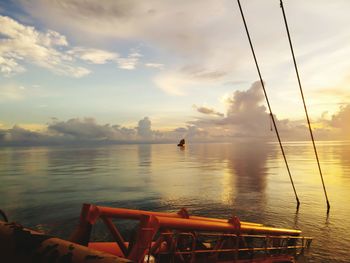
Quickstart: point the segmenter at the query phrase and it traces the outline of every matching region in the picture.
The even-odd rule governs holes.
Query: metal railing
[[[266,258],[276,255],[283,256],[291,256],[295,257],[301,254],[310,247],[312,241],[312,237],[284,236],[246,235],[246,234],[239,235],[235,234],[209,233],[187,232],[173,233],[161,233],[157,240],[152,247],[150,252],[161,262],[164,260],[164,256],[173,261],[176,257],[181,262],[196,262],[198,257],[205,258],[211,262],[219,262],[225,260],[230,260],[234,262],[245,259]],[[163,249],[160,248],[163,242]],[[168,243],[165,246],[164,242]]]

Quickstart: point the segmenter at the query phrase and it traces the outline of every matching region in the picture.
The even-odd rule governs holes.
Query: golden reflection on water
[[[81,204],[87,202],[136,208],[156,209],[173,211],[185,206],[191,211],[205,215],[226,218],[231,216],[232,211],[242,219],[283,227],[297,227],[302,229],[305,234],[315,237],[310,257],[312,262],[350,262],[348,254],[350,250],[350,205],[350,142],[317,142],[321,165],[331,206],[330,213],[327,217],[325,199],[311,143],[307,142],[286,143],[285,148],[291,171],[301,203],[300,209],[297,213],[295,199],[283,159],[278,145],[274,143],[262,143],[257,141],[225,144],[189,144],[184,149],[171,145],[119,145],[92,147],[54,147],[10,148],[0,149],[0,207],[10,213],[11,217],[25,225],[49,224],[52,220],[65,223],[79,214]],[[59,207],[61,214],[56,214]]]
[[[233,200],[237,199],[236,198],[236,193],[233,189],[237,188],[236,187],[236,180],[237,176],[232,173],[234,171],[230,170],[227,166],[227,168],[223,169],[223,172],[221,182],[221,187],[222,191],[220,191],[221,197],[221,202],[226,204],[229,205],[233,205]]]

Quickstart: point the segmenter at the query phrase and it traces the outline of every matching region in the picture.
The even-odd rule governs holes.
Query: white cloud
[[[91,73],[87,68],[74,66],[71,62],[72,58],[70,55],[59,49],[62,47],[67,47],[68,43],[65,37],[57,32],[49,30],[45,33],[37,31],[34,27],[23,25],[11,18],[4,16],[0,16],[0,34],[2,37],[0,40],[0,70],[6,77],[18,73],[23,72],[25,69],[22,62],[25,61],[48,69],[58,74],[71,76],[74,77],[81,77]]]
[[[25,70],[25,68],[17,63],[15,59],[11,57],[7,56],[4,56],[0,55],[0,71],[3,75],[8,76],[15,75],[13,74],[24,72]]]
[[[261,105],[264,101],[264,98],[261,87],[260,82],[254,82],[247,91],[235,91],[227,100],[227,110],[226,117],[220,116],[223,118],[209,119],[199,119],[190,123],[200,128],[204,128],[212,134],[216,134],[219,136],[238,136],[247,137],[252,136],[259,137],[270,136],[270,117],[266,110],[265,106]],[[201,112],[205,112],[213,114],[215,111],[212,109],[203,108]]]
[[[167,93],[174,95],[181,96],[185,95],[187,91],[184,91],[195,84],[193,80],[190,80],[186,78],[181,74],[176,72],[165,72],[156,76],[153,80],[158,87]]]
[[[88,62],[94,64],[104,64],[111,61],[115,60],[119,57],[118,53],[111,52],[99,49],[90,48],[76,47],[67,53],[71,54],[80,59]]]
[[[129,53],[128,57],[124,58],[120,58],[116,59],[116,61],[121,69],[131,70],[135,69],[137,65],[139,62],[140,57],[142,57],[142,55],[138,52],[136,51]]]
[[[164,64],[158,63],[145,63],[145,66],[151,68],[162,69],[164,68]]]
[[[201,66],[193,65],[189,65],[183,67],[161,72],[155,76],[153,80],[156,86],[166,92],[173,95],[180,96],[186,95],[189,90],[196,87],[200,87],[204,85],[214,84],[226,77],[226,72],[218,70],[214,68],[209,67],[205,68]]]
[[[218,72],[217,81],[230,81],[237,78],[250,81],[257,77],[237,5],[231,1],[215,1],[211,0],[195,1],[177,1],[175,6],[172,1],[155,0],[143,1],[131,0],[127,1],[117,0],[96,1],[92,0],[65,0],[57,1],[35,0],[21,0],[22,6],[33,17],[55,29],[70,32],[72,36],[97,43],[104,40],[112,41],[116,40],[123,44],[142,43],[158,56],[166,54],[167,68],[171,68],[173,75],[162,73],[154,79],[158,87],[174,94],[184,94],[193,76],[181,73],[181,68],[191,63],[196,63],[211,72]],[[349,40],[349,31],[347,26],[350,22],[350,18],[347,14],[349,7],[349,1],[339,1],[335,4],[330,1],[321,1],[311,0],[306,3],[302,0],[295,0],[285,4],[290,21],[298,62],[302,71],[303,81],[308,86],[328,85],[342,78],[349,72],[350,64],[344,57],[349,57],[350,51],[346,44]],[[268,1],[246,1],[243,6],[265,80],[269,83],[279,86],[282,81],[286,91],[294,85],[295,76],[293,71],[289,48],[279,6],[274,0]],[[134,68],[134,63],[122,58],[119,63],[121,68],[130,69]],[[198,84],[206,83],[206,79],[197,80]],[[271,95],[276,98],[280,95],[276,92]],[[152,67],[150,62],[146,67]]]
[[[225,33],[223,29],[232,31],[231,22],[222,23],[227,17],[231,17],[231,13],[226,7],[224,3],[207,0],[199,2],[187,1],[178,3],[174,6],[171,2],[154,0],[150,1],[103,1],[98,3],[91,0],[85,1],[75,0],[71,1],[50,2],[38,0],[40,1],[22,1],[23,5],[28,12],[56,29],[67,30],[71,32],[79,32],[79,38],[83,37],[90,41],[94,41],[90,36],[100,39],[114,39],[120,42],[124,41],[149,44],[152,49],[165,50],[173,56],[178,56],[179,60],[190,59],[199,65],[203,65],[202,72],[198,75],[182,72],[183,65],[172,67],[173,77],[169,72],[156,78],[156,85],[165,82],[160,88],[164,90],[168,90],[173,94],[186,94],[186,88],[181,86],[192,82],[191,78],[195,78],[198,84],[205,82],[206,78],[217,77],[227,75],[226,67],[231,68],[232,63],[239,63],[238,58],[232,59],[228,56],[227,50],[232,50],[236,45],[231,43],[234,35]],[[138,64],[140,56],[137,52],[126,57],[121,57],[116,60],[119,68],[131,70]],[[162,69],[164,64],[151,62],[143,64],[147,67]],[[169,88],[174,85],[178,87]],[[213,25],[217,25],[216,30]]]
[[[59,75],[64,75],[79,78],[87,75],[92,72],[84,67],[75,65],[77,59],[92,64],[104,64],[108,62],[112,62],[117,64],[119,68],[129,70],[135,69],[139,61],[142,56],[139,51],[132,50],[127,57],[122,57],[117,53],[95,48],[79,47],[70,48],[66,37],[55,31],[49,30],[45,33],[39,31],[32,27],[21,24],[10,17],[0,16],[0,25],[1,23],[0,33],[3,37],[0,40],[0,72],[6,76],[11,76],[25,71],[24,62],[31,63],[48,69]]]
[[[131,51],[127,57],[121,57],[118,53],[94,48],[77,47],[67,52],[67,53],[79,59],[87,62],[91,64],[105,64],[109,62],[116,63],[120,69],[130,70],[134,70],[139,62],[139,61],[142,56],[138,51]]]

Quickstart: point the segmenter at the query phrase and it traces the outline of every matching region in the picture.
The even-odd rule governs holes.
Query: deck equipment
[[[271,227],[256,223],[244,222],[235,217],[228,219],[209,218],[190,215],[187,210],[183,208],[177,213],[154,212],[121,208],[115,208],[83,204],[79,224],[69,241],[121,257],[129,259],[133,262],[237,262],[241,263],[248,262],[277,262],[294,262],[294,258],[300,255],[311,245],[312,237],[302,237],[300,230]],[[98,220],[102,220],[109,231],[115,242],[90,242],[92,227]],[[122,236],[115,223],[119,220],[131,220],[139,223],[134,235],[128,241]]]

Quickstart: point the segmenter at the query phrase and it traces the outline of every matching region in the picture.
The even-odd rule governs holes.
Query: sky
[[[275,140],[269,115],[236,1],[216,0],[182,0],[176,1],[152,0],[148,1],[92,0],[1,0],[0,5],[0,144],[60,143],[76,141],[153,142],[172,142],[184,138],[194,141],[230,141],[236,138],[264,138]],[[305,96],[316,139],[323,140],[350,140],[350,59],[350,19],[348,15],[350,0],[285,0],[284,3]],[[308,135],[304,112],[282,16],[278,0],[240,0],[243,8],[273,112],[283,140],[308,140]]]

